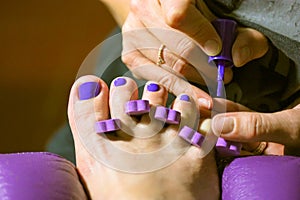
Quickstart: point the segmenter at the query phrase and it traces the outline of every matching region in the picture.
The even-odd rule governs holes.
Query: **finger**
[[[184,76],[189,80],[200,84],[204,84],[203,79],[196,69],[183,58],[179,57],[165,46],[162,46],[162,43],[152,34],[145,28],[143,24],[134,18],[134,17],[131,13],[123,27],[123,55],[131,52],[132,51],[138,50],[143,56],[147,58],[155,64],[168,68],[169,68],[170,72],[175,73],[179,76]],[[172,35],[172,31],[160,30],[166,34]],[[127,61],[131,61],[131,59],[129,60],[124,59],[125,64],[130,66],[132,64]],[[162,64],[158,64],[159,56],[165,62]],[[135,23],[135,28],[131,26]],[[137,27],[143,27],[138,29]],[[159,49],[161,50],[159,55]],[[207,74],[213,74],[212,72]],[[139,59],[138,57],[135,59]]]
[[[216,113],[233,112],[247,111],[251,111],[250,109],[245,106],[235,102],[231,101],[227,99],[221,98],[214,98],[213,101],[214,109],[213,109]]]
[[[221,49],[221,40],[215,29],[213,27],[209,20],[205,17],[202,14],[196,7],[196,4],[193,2],[188,0],[184,1],[160,0],[166,22],[169,26],[185,33],[191,37],[199,43],[203,51],[208,55],[215,55],[219,53]]]
[[[300,145],[300,109],[295,108],[275,113],[254,113],[244,112],[228,113],[216,115],[213,119],[212,127],[215,134],[220,135],[225,139],[236,141],[245,142],[266,141],[278,143],[290,146]]]
[[[193,86],[185,80],[162,68],[156,65],[155,65],[146,58],[138,51],[133,51],[129,54],[123,55],[122,58],[125,63],[130,63],[130,66],[128,66],[131,70],[137,77],[145,79],[154,81],[162,85],[170,92],[177,96],[180,94],[184,93],[189,95],[195,99],[200,107],[201,108],[211,109],[212,105],[212,100],[210,96],[205,92]]]
[[[232,50],[234,65],[238,67],[245,65],[248,62],[254,59],[262,57],[268,50],[269,47],[268,44],[267,38],[261,33],[260,32],[250,28],[239,28],[238,31],[237,37],[233,45]]]
[[[208,82],[208,80],[215,80],[216,76],[217,68],[209,65],[207,56],[195,42],[184,34],[178,32],[171,29],[146,28],[141,21],[138,20],[133,14],[129,14],[128,18],[123,27],[122,34],[123,32],[123,47],[122,58],[127,57],[126,54],[138,50],[144,57],[149,59],[153,64],[157,64],[159,60],[158,56],[159,50],[162,46],[163,43],[165,46],[162,50],[160,56],[166,62],[160,66],[169,67],[170,72],[175,73],[180,76],[183,75],[188,79],[196,83],[204,84]],[[123,61],[127,66],[131,66],[132,58],[128,59],[124,58]],[[225,79],[225,83],[231,79],[231,73],[227,73],[226,69]],[[140,59],[139,56],[133,59]]]

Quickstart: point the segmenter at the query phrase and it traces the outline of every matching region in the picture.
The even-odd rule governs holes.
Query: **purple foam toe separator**
[[[168,109],[168,115],[166,121],[168,124],[179,124],[181,117],[181,116],[180,112],[176,111],[177,110]]]
[[[180,112],[162,106],[158,106],[156,109],[154,116],[154,118],[158,120],[163,121],[169,124],[179,124],[181,119],[181,115]]]
[[[200,147],[201,147],[202,144],[205,138],[202,134],[194,130],[187,126],[185,126],[180,130],[179,135],[180,137],[189,143],[195,146]]]
[[[155,111],[154,118],[162,121],[165,121],[167,117],[167,108],[162,106],[158,106]]]
[[[95,123],[95,129],[97,133],[103,133],[115,131],[119,130],[121,127],[121,121],[118,119],[108,119],[110,120],[105,120],[99,121]]]
[[[130,100],[132,101],[128,101],[126,104],[125,110],[126,114],[131,115],[140,115],[145,114],[150,112],[150,108],[149,101],[147,100]]]
[[[242,146],[241,144],[237,142],[227,141],[222,138],[218,138],[216,145],[216,149],[217,151],[219,156],[224,157],[232,156],[236,156],[240,155],[240,153]]]

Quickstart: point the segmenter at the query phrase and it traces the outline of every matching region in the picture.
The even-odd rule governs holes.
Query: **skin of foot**
[[[76,160],[76,166],[91,198],[95,200],[100,199],[116,199],[127,200],[143,199],[147,200],[166,199],[178,199],[182,200],[199,199],[219,199],[219,181],[214,153],[212,150],[204,156],[200,148],[188,144],[177,136],[180,125],[164,125],[153,134],[146,128],[152,124],[152,120],[147,114],[140,117],[125,116],[123,106],[130,100],[134,100],[138,98],[137,84],[132,79],[125,77],[120,77],[114,80],[109,89],[105,82],[96,76],[82,76],[73,85],[70,94],[68,110],[68,116],[75,144]],[[133,126],[139,131],[145,131],[136,138],[134,130],[131,135],[121,130],[111,133],[96,133],[94,126],[96,121],[106,120],[112,118],[119,118],[125,127]],[[193,100],[182,100],[178,96],[172,105],[172,109],[179,111],[181,115],[181,121],[192,128],[198,117],[193,106]],[[148,88],[150,84],[157,84],[147,82],[141,99],[149,100],[151,107],[159,106],[166,106],[167,96],[167,90],[161,86],[154,90]],[[82,99],[79,88],[86,83],[94,83],[93,87],[89,87],[87,93],[88,98]],[[135,156],[130,157],[121,164],[116,161],[124,159],[117,154],[110,154],[115,149],[119,150],[115,152],[126,152]],[[148,160],[142,161],[138,157],[145,154],[150,155]],[[143,173],[143,167],[137,167],[138,173],[134,172],[135,166],[145,165],[147,169]],[[169,147],[160,154],[159,150],[170,143]],[[164,163],[165,158],[169,159],[170,163]],[[153,152],[157,153],[155,157],[150,157]],[[171,155],[175,159],[170,159]],[[156,167],[151,168],[152,164]],[[130,166],[122,168],[122,166]]]

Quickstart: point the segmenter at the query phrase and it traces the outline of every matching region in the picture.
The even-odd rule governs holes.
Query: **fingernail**
[[[246,46],[246,47],[241,48],[239,52],[237,53],[238,59],[237,57],[238,63],[239,65],[243,65],[244,64],[249,60],[250,56],[250,51],[249,47]]]
[[[159,90],[160,87],[158,87],[160,86],[154,83],[151,83],[147,85],[147,90],[151,92],[155,92]]]
[[[198,101],[198,105],[199,103],[200,107],[204,107],[210,110],[211,108],[211,102],[208,100],[204,98],[199,98]]]
[[[180,98],[180,100],[189,102],[190,100],[189,96],[187,95],[182,95]]]
[[[216,40],[209,40],[204,44],[204,48],[206,52],[209,56],[213,56],[218,54],[220,52],[221,48],[221,46],[219,44]]]
[[[215,116],[212,121],[212,125],[214,132],[215,132],[221,135],[222,134],[227,134],[233,131],[235,123],[234,124],[234,119],[231,117]]]
[[[122,78],[118,78],[114,81],[114,85],[117,86],[121,86],[126,84],[126,79]]]
[[[79,99],[82,100],[86,100],[97,96],[100,92],[100,86],[98,82],[88,82],[81,84],[78,89]]]

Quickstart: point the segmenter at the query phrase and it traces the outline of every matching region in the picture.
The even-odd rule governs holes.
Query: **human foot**
[[[213,151],[208,152],[215,141],[210,143],[208,139],[204,145],[204,150],[190,145],[177,136],[180,128],[185,125],[195,129],[198,128],[198,117],[193,100],[179,96],[175,101],[172,109],[179,111],[181,115],[181,125],[170,125],[164,126],[163,122],[156,120],[152,117],[157,105],[165,106],[167,98],[167,91],[161,86],[147,84],[144,90],[143,99],[149,100],[152,107],[149,115],[144,115],[140,117],[132,117],[124,113],[124,105],[130,100],[138,99],[137,87],[134,81],[125,77],[118,78],[114,80],[109,92],[107,85],[99,78],[92,76],[85,76],[78,79],[73,86],[70,95],[68,111],[69,120],[75,143],[77,167],[86,184],[92,199],[187,199],[219,199],[219,186],[216,165]],[[97,134],[94,127],[96,122],[111,118],[117,118],[121,120],[121,130],[106,134],[102,133]]]

